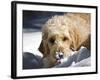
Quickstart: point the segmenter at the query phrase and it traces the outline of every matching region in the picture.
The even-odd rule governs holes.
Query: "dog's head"
[[[74,45],[72,45],[73,43],[71,37],[69,28],[65,26],[67,26],[69,25],[63,22],[60,21],[62,20],[55,20],[56,17],[54,17],[54,18],[48,21],[44,26],[42,30],[42,39],[39,49],[39,51],[43,53],[44,58],[47,58],[49,61],[49,63],[54,64],[60,62],[60,60],[64,58],[65,57],[70,56],[72,52],[73,49],[74,51]],[[63,19],[62,16],[59,18]]]
[[[77,30],[76,30],[70,27],[74,25],[70,25],[71,23],[72,22],[68,21],[68,19],[63,20],[64,18],[64,16],[62,16],[58,17],[56,16],[54,17],[48,21],[47,22],[44,26],[42,30],[42,39],[39,49],[39,51],[43,53],[44,59],[46,62],[45,64],[48,64],[49,67],[51,67],[58,63],[60,63],[63,58],[66,57],[70,56],[72,54],[73,50],[77,50],[79,46],[78,45],[79,39],[79,35],[76,33],[78,33]],[[69,23],[66,23],[67,22]]]

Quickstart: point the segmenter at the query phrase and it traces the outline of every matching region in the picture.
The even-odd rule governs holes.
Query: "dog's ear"
[[[41,53],[44,53],[43,41],[43,39],[40,44],[39,48],[38,48]]]
[[[70,46],[70,49],[73,51],[78,51],[80,48],[81,47],[74,44],[76,43],[72,42]]]
[[[43,57],[46,57],[50,52],[50,51],[46,42],[47,41],[44,41],[42,40],[38,49],[39,49],[39,50],[43,55]]]
[[[76,51],[80,49],[80,36],[76,29],[71,29],[71,31],[69,33],[71,38],[71,42],[70,49],[74,51]]]

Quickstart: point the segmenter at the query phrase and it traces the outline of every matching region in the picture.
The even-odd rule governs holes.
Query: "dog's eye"
[[[64,41],[68,40],[68,37],[64,37],[63,40]]]
[[[49,42],[53,44],[55,41],[52,37],[49,41]]]

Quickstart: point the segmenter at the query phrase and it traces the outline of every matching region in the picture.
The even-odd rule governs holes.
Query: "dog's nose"
[[[59,54],[60,59],[64,58],[63,57],[63,53]]]
[[[63,58],[64,56],[62,52],[56,52],[56,59],[59,60]]]

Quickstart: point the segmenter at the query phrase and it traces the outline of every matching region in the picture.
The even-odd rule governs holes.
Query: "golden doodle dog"
[[[80,48],[82,46],[87,47],[85,48],[90,49],[90,45],[91,41],[90,32],[90,27],[91,21],[90,23],[91,18],[89,13],[67,13],[63,15],[56,15],[54,16],[46,22],[42,29],[42,39],[39,49],[40,53],[41,51],[43,55],[44,67],[49,67],[47,68],[55,66],[57,64],[61,63],[61,61],[63,58],[71,56],[73,51],[78,51]]]

